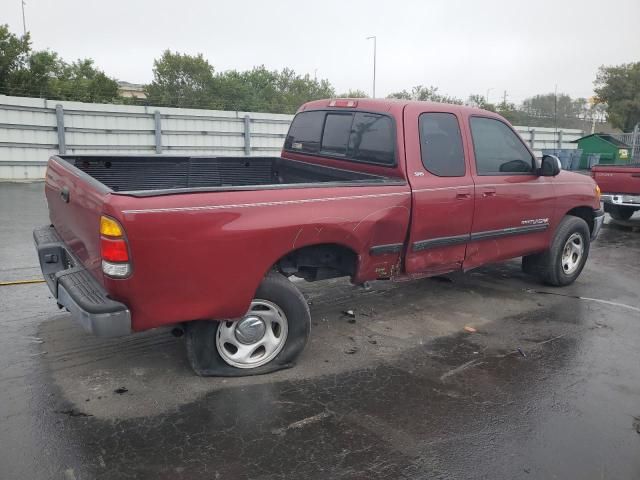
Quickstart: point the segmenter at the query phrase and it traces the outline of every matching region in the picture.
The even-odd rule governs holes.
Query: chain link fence
[[[633,132],[628,133],[616,134],[612,134],[613,137],[622,142],[623,142],[631,147],[631,162],[636,163],[640,162],[640,124],[635,127]]]

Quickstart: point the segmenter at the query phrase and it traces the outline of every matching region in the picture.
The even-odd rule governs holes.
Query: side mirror
[[[561,170],[561,163],[558,157],[551,155],[544,155],[541,162],[541,166],[538,172],[539,176],[555,176],[559,174]]]

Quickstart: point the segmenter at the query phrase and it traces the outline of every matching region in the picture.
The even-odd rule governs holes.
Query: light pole
[[[22,11],[23,27],[24,32],[24,36],[26,36],[27,32],[26,26],[25,11],[25,1],[23,0],[21,0]]]
[[[373,55],[373,87],[372,98],[376,98],[375,88],[376,86],[376,56],[377,42],[377,38],[375,35],[373,36],[366,37],[367,40],[373,39],[374,44]]]

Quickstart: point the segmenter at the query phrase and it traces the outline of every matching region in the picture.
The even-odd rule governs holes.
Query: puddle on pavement
[[[477,338],[489,337],[490,325],[513,312],[523,316],[531,316],[531,308],[537,308],[537,302],[516,290],[505,296],[503,290],[457,278],[454,286],[449,282],[434,282],[428,279],[405,284],[379,283],[372,290],[364,291],[340,281],[304,289],[311,302],[313,328],[310,342],[296,367],[266,376],[239,378],[200,378],[193,375],[188,365],[182,340],[171,336],[168,329],[146,332],[129,337],[114,339],[99,339],[83,333],[66,314],[56,315],[41,324],[39,334],[45,343],[47,353],[42,360],[43,366],[60,389],[67,403],[99,418],[139,417],[158,414],[194,400],[213,390],[265,383],[300,380],[365,368],[392,361],[414,348],[463,330],[464,326],[471,323],[481,330]],[[356,313],[355,323],[347,321],[341,313],[347,307]],[[125,395],[114,395],[114,391],[122,387],[129,389]],[[141,405],[132,401],[132,397],[150,399]],[[489,341],[482,348],[499,348],[499,342],[494,345]],[[495,309],[497,296],[501,299],[500,308]],[[482,316],[476,315],[479,310],[487,313]],[[505,338],[502,330],[497,338]],[[450,308],[457,303],[460,308]]]

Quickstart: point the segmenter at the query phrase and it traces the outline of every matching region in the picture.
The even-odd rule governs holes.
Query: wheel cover
[[[573,274],[579,267],[584,254],[584,248],[585,246],[583,237],[578,233],[573,233],[567,240],[563,249],[561,260],[562,271],[567,275]]]
[[[286,316],[280,307],[270,301],[259,299],[254,299],[247,313],[239,320],[221,322],[216,333],[216,348],[222,359],[228,364],[235,367],[247,369],[254,368],[264,365],[272,360],[280,353],[286,342],[288,331],[288,322]]]

